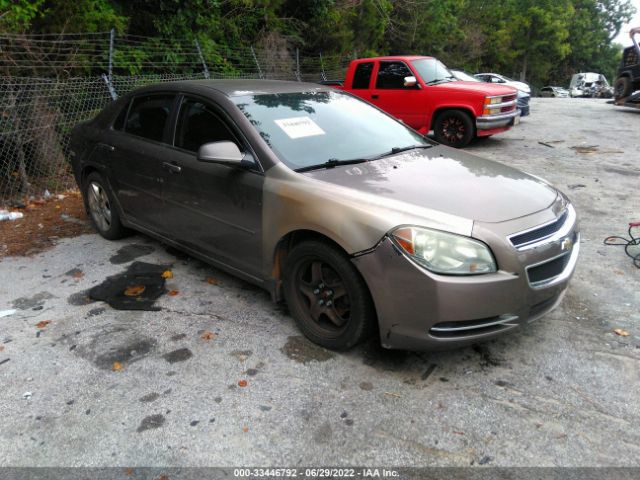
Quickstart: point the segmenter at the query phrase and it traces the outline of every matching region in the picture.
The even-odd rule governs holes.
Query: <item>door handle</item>
[[[378,99],[379,97],[379,95],[377,94],[372,94],[371,97],[373,99]]]
[[[115,151],[115,147],[111,145],[103,143],[100,143],[99,145],[100,147],[105,149],[111,152]]]
[[[181,167],[175,163],[163,162],[162,167],[166,170],[170,171],[172,173],[177,173],[175,174],[181,173]]]

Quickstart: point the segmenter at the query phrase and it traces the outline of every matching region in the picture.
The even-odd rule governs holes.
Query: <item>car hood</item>
[[[436,211],[462,218],[485,223],[501,222],[532,214],[551,206],[559,193],[545,182],[513,168],[441,145],[427,149],[418,149],[371,162],[308,172],[304,174],[317,180],[357,190],[375,197],[375,204],[384,203],[384,199],[405,204],[408,214],[413,207]]]
[[[440,90],[438,91],[461,92],[461,91],[481,94],[487,96],[508,95],[516,93],[516,89],[509,86],[489,84],[484,82],[462,81],[453,81],[432,86],[426,87]]]

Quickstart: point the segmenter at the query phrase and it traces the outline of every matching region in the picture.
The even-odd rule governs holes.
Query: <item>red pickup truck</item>
[[[424,56],[389,56],[354,60],[350,64],[344,82],[323,82],[356,95],[396,117],[422,134],[433,131],[435,139],[439,142],[454,147],[464,147],[475,137],[484,137],[505,131],[519,122],[519,113],[516,106],[517,90],[511,87],[477,82],[457,81],[445,65],[435,58]]]

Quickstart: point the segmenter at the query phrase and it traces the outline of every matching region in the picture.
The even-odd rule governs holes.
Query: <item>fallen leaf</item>
[[[246,380],[241,380],[238,382],[238,386],[241,387],[247,387],[248,383]]]
[[[168,293],[169,296],[175,296],[179,294],[179,291],[175,289],[171,290]]]
[[[1,345],[0,346],[0,352],[4,351],[4,349],[5,347]]]
[[[246,433],[249,431],[249,428],[245,426],[244,428],[243,426],[243,432]]]
[[[209,331],[205,331],[201,336],[201,339],[208,341],[216,338],[217,335],[214,333]]]
[[[115,361],[112,366],[112,371],[119,371],[123,369],[123,367],[122,363]]]
[[[162,278],[169,279],[173,278],[173,274],[171,270],[167,270],[162,273]]]
[[[614,328],[614,333],[615,333],[620,336],[626,337],[630,335],[628,331],[625,330],[620,328],[616,328],[615,330]]]
[[[212,285],[218,285],[219,283],[220,282],[216,279],[212,277],[207,277],[206,282]]]
[[[128,476],[133,476],[134,471],[132,470],[134,469],[129,468],[125,470],[125,474]]]
[[[84,277],[84,273],[80,270],[78,270],[74,272],[73,277],[75,279],[80,279]]]
[[[144,292],[146,288],[144,285],[133,285],[135,286],[130,286],[125,289],[124,294],[124,295],[132,297],[137,296],[138,296]]]
[[[453,431],[452,433],[456,434],[457,435],[465,435],[464,432],[458,431]]]
[[[36,325],[37,328],[42,329],[46,327],[47,325],[51,323],[51,321],[49,320],[45,320],[38,322]]]

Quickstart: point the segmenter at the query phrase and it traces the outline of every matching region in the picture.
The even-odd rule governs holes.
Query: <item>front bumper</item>
[[[383,347],[413,350],[437,350],[457,347],[485,340],[512,330],[538,319],[552,310],[560,303],[574,270],[579,253],[579,233],[575,222],[563,238],[521,251],[509,243],[508,234],[524,230],[526,226],[522,219],[500,224],[478,224],[474,228],[474,237],[482,240],[491,247],[498,263],[499,271],[492,274],[473,276],[446,276],[432,273],[414,263],[387,237],[371,252],[355,257],[353,261],[369,286],[377,312],[381,341]],[[537,283],[531,281],[531,269],[552,264],[559,255],[566,256],[559,273],[547,282]],[[549,211],[535,214],[533,226],[545,223],[550,217]],[[570,243],[570,250],[565,248]]]
[[[517,119],[519,119],[520,114],[518,110],[516,110],[504,114],[481,116],[476,118],[476,126],[477,130],[490,130],[500,128],[510,127],[517,123]]]

